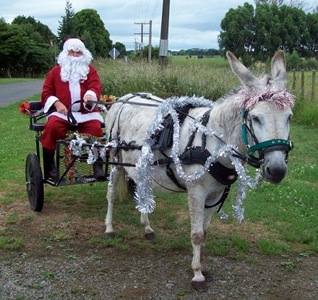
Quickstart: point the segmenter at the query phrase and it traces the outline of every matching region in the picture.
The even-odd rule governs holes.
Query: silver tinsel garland
[[[83,149],[83,144],[86,143],[85,139],[82,137],[76,132],[73,134],[75,135],[75,139],[72,139],[69,144],[69,150],[70,148],[73,152],[73,155],[80,157],[82,155]]]
[[[151,137],[162,130],[162,123],[165,117],[170,114],[173,120],[173,144],[171,153],[171,157],[174,162],[178,176],[186,182],[194,182],[200,179],[209,169],[211,164],[217,161],[218,157],[226,157],[230,159],[238,175],[238,184],[236,198],[235,202],[232,207],[234,216],[240,223],[244,218],[243,202],[246,196],[247,187],[256,188],[262,179],[261,172],[257,171],[255,179],[251,178],[248,174],[241,160],[233,156],[237,150],[236,145],[225,144],[210,155],[203,166],[193,174],[187,175],[184,171],[179,157],[180,153],[179,144],[180,140],[180,126],[178,116],[176,109],[190,104],[194,107],[202,107],[213,108],[215,103],[202,97],[184,97],[167,99],[163,104],[159,106],[156,112],[155,119],[147,130],[147,135],[141,150],[140,156],[136,166],[137,175],[136,178],[136,190],[135,192],[136,206],[139,212],[146,214],[153,212],[156,206],[153,190],[151,184],[153,177],[153,170],[154,172],[153,161],[154,155],[152,150],[152,146],[154,142]],[[105,158],[107,149],[118,147],[118,140],[112,140],[102,148],[94,146],[99,143],[93,143],[89,150],[89,155],[86,163],[92,164],[99,157]],[[202,124],[200,119],[191,121],[190,127],[190,133],[198,131],[208,136],[222,138],[222,134],[211,130]],[[75,139],[70,142],[69,147],[73,150],[73,154],[77,156],[81,156],[83,147],[85,141],[81,136],[77,134]],[[228,219],[227,214],[221,210],[219,215],[223,219]],[[111,174],[117,173],[117,167],[113,165]],[[114,184],[111,175],[109,185]],[[116,157],[114,157],[114,162],[116,161]]]
[[[85,147],[88,153],[87,163],[89,164],[93,164],[99,157],[101,158],[105,158],[106,156],[106,152],[108,148],[113,148],[117,146],[117,142],[115,141],[110,142],[106,144],[102,144],[98,142],[94,142],[89,146],[84,146],[87,142],[78,132],[74,133],[76,139],[72,139],[69,143],[69,149],[71,149],[74,155],[78,157],[82,156]]]
[[[204,98],[191,97],[182,97],[180,98],[171,98],[165,101],[158,109],[156,113],[155,120],[148,130],[146,140],[141,153],[138,163],[136,164],[137,174],[137,187],[135,197],[137,203],[136,208],[142,213],[152,213],[156,205],[152,188],[151,183],[153,176],[153,153],[151,147],[153,143],[151,136],[162,129],[161,125],[165,117],[169,114],[172,116],[174,122],[173,143],[171,157],[174,162],[178,176],[186,182],[193,182],[201,178],[209,169],[211,164],[216,161],[219,157],[228,157],[234,166],[237,173],[239,182],[238,187],[236,200],[233,206],[233,215],[240,223],[244,218],[244,210],[242,206],[244,200],[246,196],[246,191],[247,187],[255,188],[261,179],[260,174],[254,179],[247,175],[246,170],[241,161],[237,158],[233,156],[235,150],[237,150],[234,145],[225,145],[213,152],[201,169],[190,175],[185,174],[179,158],[180,152],[179,146],[180,128],[176,108],[185,106],[190,104],[194,107],[213,107],[214,103]],[[197,130],[209,136],[223,137],[220,133],[214,132],[202,125],[200,120],[194,120],[191,125],[191,131]],[[226,214],[222,210],[221,218],[227,218]]]

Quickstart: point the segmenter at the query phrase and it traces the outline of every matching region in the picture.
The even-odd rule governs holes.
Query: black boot
[[[46,148],[43,148],[43,156],[44,174],[44,178],[47,179],[51,178],[52,179],[56,179],[57,175],[54,157],[55,150],[50,150]]]
[[[104,181],[106,180],[105,171],[103,169],[103,160],[100,158],[98,158],[93,165],[93,168],[94,178],[99,181]]]

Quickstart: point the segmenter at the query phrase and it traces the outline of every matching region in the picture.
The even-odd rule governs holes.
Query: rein
[[[273,151],[281,150],[286,152],[286,161],[289,152],[294,146],[292,140],[278,139],[273,139],[259,143],[253,131],[253,128],[248,123],[248,111],[245,107],[242,110],[242,123],[241,128],[242,138],[246,148],[247,148],[247,157],[234,150],[235,153],[234,156],[246,162],[250,165],[255,168],[259,168],[262,164],[264,158],[264,154]],[[134,93],[130,98],[123,100],[120,99],[116,101],[111,102],[99,101],[88,101],[87,104],[93,104],[112,105],[116,103],[128,104],[154,107],[158,107],[161,102],[150,97],[151,100],[158,102],[158,104],[146,103],[142,103],[131,101],[129,101],[137,95],[143,98],[149,98],[149,95],[145,93]],[[72,113],[72,106],[75,104],[84,102],[84,100],[76,100],[70,107],[67,114],[67,118],[70,123],[75,126],[78,124]],[[248,134],[251,136],[255,144],[251,146],[248,140]],[[191,144],[194,137],[190,137],[189,143]],[[186,113],[182,112],[182,114],[191,117]],[[253,155],[256,152],[258,152],[258,156]]]
[[[129,104],[144,106],[154,107],[158,107],[161,102],[148,96],[148,94],[146,93],[132,93],[132,97],[125,100],[121,100],[121,99],[111,102],[99,101],[101,100],[95,101],[87,101],[87,104],[93,105],[95,104],[99,104],[107,106],[109,105],[110,106],[116,103]],[[78,100],[74,102],[73,102],[69,108],[68,111],[67,115],[67,119],[72,125],[76,126],[78,125],[77,121],[73,115],[72,110],[72,105],[80,103],[84,103],[84,100]],[[134,96],[139,96],[142,98],[150,99],[153,101],[158,102],[158,104],[144,103],[129,101],[130,99],[136,97]]]

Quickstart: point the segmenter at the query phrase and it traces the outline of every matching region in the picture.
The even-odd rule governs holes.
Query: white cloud
[[[220,29],[220,23],[229,9],[244,5],[245,1],[254,4],[254,0],[202,0],[198,1],[188,0],[170,0],[169,37],[169,49],[175,50],[193,48],[218,48],[217,39]],[[70,1],[75,12],[88,8],[95,9],[100,16],[110,34],[110,38],[115,42],[120,42],[124,44],[127,49],[133,49],[135,39],[140,39],[140,35],[136,35],[140,30],[140,25],[133,24],[143,22],[148,23],[151,19],[153,24],[153,33],[152,38],[154,46],[159,45],[161,25],[162,4],[163,0],[113,0],[109,1],[91,0]],[[65,10],[66,0],[35,0],[31,1],[19,0],[10,1],[4,0],[0,0],[1,9],[0,14],[7,22],[11,22],[16,17],[20,15],[29,16],[33,17],[50,28],[55,35],[57,31],[60,22],[65,14]],[[148,36],[144,35],[144,42],[148,44]],[[148,25],[143,28],[148,32]]]

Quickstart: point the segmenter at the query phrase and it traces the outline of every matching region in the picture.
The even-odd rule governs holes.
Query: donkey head
[[[287,172],[287,153],[291,149],[292,145],[289,140],[290,126],[290,120],[294,103],[294,96],[286,91],[286,65],[283,51],[278,51],[272,59],[271,70],[271,75],[266,75],[258,78],[251,73],[231,52],[227,52],[227,57],[232,69],[243,85],[239,93],[239,105],[243,112],[243,132],[242,136],[247,148],[247,152],[249,159],[259,161],[263,168],[263,175],[265,179],[272,183],[279,183],[285,176]]]

